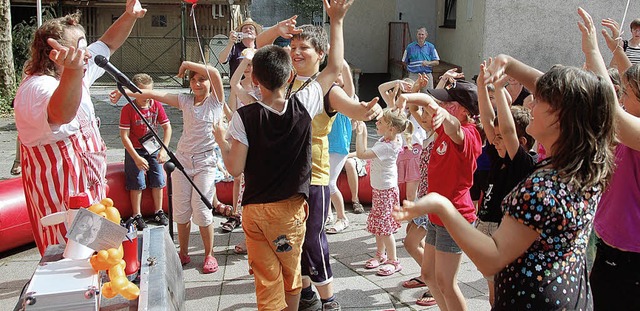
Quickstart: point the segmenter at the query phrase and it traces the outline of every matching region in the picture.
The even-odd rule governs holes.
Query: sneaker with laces
[[[341,311],[341,307],[337,300],[332,300],[334,301],[327,302],[322,305],[322,311]]]
[[[298,310],[301,311],[318,311],[322,310],[322,305],[316,294],[314,293],[313,297],[310,299],[305,299],[301,297],[299,302],[299,306]]]
[[[144,220],[140,214],[137,215],[133,217],[133,219],[134,222],[138,231],[142,231],[143,229],[147,228],[147,225]]]
[[[154,220],[158,223],[164,226],[166,226],[169,224],[169,220],[166,215],[162,210],[160,210],[154,214]]]

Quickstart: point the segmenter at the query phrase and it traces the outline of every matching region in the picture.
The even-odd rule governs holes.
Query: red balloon
[[[183,0],[188,3],[193,4],[195,5],[198,1],[199,0]]]

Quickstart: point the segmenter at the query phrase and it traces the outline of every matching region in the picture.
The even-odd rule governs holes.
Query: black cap
[[[466,109],[474,116],[479,114],[478,106],[477,87],[475,84],[464,80],[456,80],[454,84],[449,84],[443,89],[427,89],[428,93],[438,100],[448,102],[453,101],[457,102]]]

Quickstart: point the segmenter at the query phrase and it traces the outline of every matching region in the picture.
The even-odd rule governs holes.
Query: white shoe
[[[334,222],[334,217],[333,213],[329,213],[325,222],[325,226],[331,226]]]

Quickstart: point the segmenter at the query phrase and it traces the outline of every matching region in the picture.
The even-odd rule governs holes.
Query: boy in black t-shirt
[[[230,122],[228,133],[219,125],[214,132],[216,140],[220,146],[225,165],[233,177],[245,172],[245,190],[242,201],[243,209],[243,228],[245,232],[250,267],[255,277],[256,294],[259,310],[297,309],[302,285],[301,274],[301,254],[305,233],[305,222],[308,215],[307,199],[311,177],[311,122],[313,117],[324,112],[323,99],[342,69],[342,60],[344,56],[342,22],[352,1],[342,1],[329,4],[325,1],[325,8],[331,19],[331,40],[332,52],[329,56],[328,64],[315,80],[289,98],[285,94],[288,83],[292,78],[292,62],[288,53],[280,47],[271,45],[259,49],[253,57],[252,81],[259,86],[262,96],[262,101],[237,109]]]
[[[509,107],[509,96],[505,88],[508,77],[505,75],[493,85],[497,118],[491,104],[487,86],[482,79],[478,79],[478,98],[481,120],[487,139],[496,148],[490,148],[490,167],[488,180],[478,207],[478,229],[486,234],[491,236],[498,226],[503,216],[501,205],[503,199],[515,186],[532,172],[536,163],[536,156],[528,151],[533,147],[534,139],[525,132],[531,118],[529,109],[521,106],[515,106]],[[492,306],[494,301],[494,289],[493,276],[486,276],[489,289],[489,300]],[[481,64],[479,76],[484,76],[485,70],[485,64]]]

